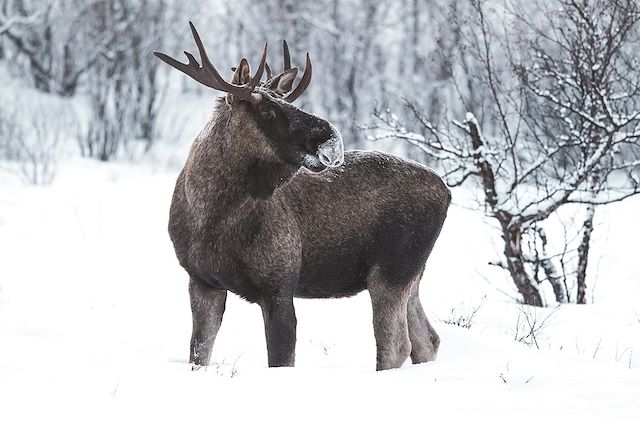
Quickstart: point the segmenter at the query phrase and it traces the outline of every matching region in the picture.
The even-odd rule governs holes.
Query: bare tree
[[[161,97],[161,88],[157,74],[158,62],[151,55],[154,47],[161,44],[162,36],[167,30],[168,3],[164,1],[138,0],[104,0],[93,3],[92,18],[95,23],[94,39],[99,40],[108,39],[113,41],[99,57],[87,77],[87,90],[92,108],[92,115],[85,138],[81,142],[81,150],[84,155],[107,161],[114,157],[119,151],[134,152],[141,151],[135,146],[142,144],[142,151],[147,152],[151,147],[155,137],[154,129]]]
[[[0,3],[0,35],[1,35],[9,31],[13,26],[29,25],[38,21],[44,10],[44,8],[36,9],[30,13],[20,9],[16,6],[23,3],[15,0],[2,0]]]
[[[14,142],[20,140],[21,136],[21,130],[15,119],[15,113],[4,108],[0,108],[0,160],[15,159],[17,156],[17,149]]]
[[[522,84],[541,99],[544,111],[537,124],[550,140],[550,145],[567,147],[562,149],[566,161],[582,167],[593,159],[594,155],[598,158],[586,179],[577,190],[573,199],[587,204],[585,217],[582,227],[582,239],[578,248],[577,303],[586,304],[586,274],[596,206],[617,201],[636,194],[640,191],[636,171],[640,163],[637,159],[640,152],[640,115],[638,97],[640,93],[640,78],[638,57],[632,43],[638,41],[638,22],[640,18],[640,7],[635,0],[580,1],[576,0],[560,0],[552,5],[539,5],[544,12],[544,21],[523,17],[521,8],[516,8],[512,13],[526,29],[521,43],[528,53],[515,68],[520,74]]]
[[[83,76],[90,70],[113,41],[110,37],[92,39],[94,22],[91,18],[91,11],[95,4],[101,1],[79,2],[75,0],[53,0],[44,2],[31,0],[4,0],[4,16],[13,16],[5,22],[10,23],[4,32],[16,59],[12,65],[22,71],[24,76],[30,79],[36,88],[45,92],[71,96],[75,94]],[[0,14],[0,26],[3,19]]]
[[[157,71],[159,65],[152,55],[167,33],[171,33],[177,11],[183,10],[180,3],[167,0],[52,0],[45,2],[30,0],[0,0],[0,34],[4,56],[11,59],[8,63],[11,70],[40,91],[71,97],[79,91],[87,93],[92,114],[89,123],[84,124],[85,136],[79,141],[82,154],[104,160],[111,159],[117,152],[136,153],[149,151],[156,137],[154,130],[163,93]]]
[[[544,302],[539,289],[542,280],[550,281],[558,302],[568,302],[567,290],[560,278],[555,262],[557,255],[546,252],[547,238],[542,223],[563,205],[571,203],[608,203],[638,193],[637,162],[637,157],[618,155],[633,149],[640,135],[636,120],[638,114],[628,102],[613,111],[614,105],[621,105],[620,92],[607,90],[602,106],[602,115],[594,115],[584,110],[578,98],[575,104],[570,104],[547,89],[537,89],[534,85],[542,79],[530,81],[528,86],[521,86],[524,65],[514,71],[509,66],[513,63],[511,43],[505,34],[496,33],[495,26],[486,19],[484,1],[473,1],[473,26],[466,35],[468,55],[472,55],[478,77],[477,84],[486,90],[486,101],[481,112],[493,126],[490,134],[483,134],[480,123],[474,114],[468,112],[465,121],[452,120],[452,127],[434,124],[424,116],[418,102],[406,99],[404,104],[414,115],[419,127],[417,131],[410,131],[392,111],[381,109],[374,114],[378,121],[371,130],[370,139],[392,138],[408,142],[438,161],[450,186],[458,186],[470,179],[482,192],[482,205],[487,215],[498,221],[504,246],[504,260],[498,264],[506,268],[526,304],[541,306]],[[580,137],[568,132],[566,136],[555,132],[545,124],[558,105],[598,129],[597,138],[590,140],[588,150]],[[594,194],[594,188],[604,188],[605,180],[597,179],[598,186],[593,186],[594,176],[610,175],[621,170],[627,172],[624,191],[615,191],[608,185],[608,192]],[[524,243],[531,238],[538,239],[540,251],[532,253]],[[637,71],[628,66],[625,81],[636,81],[639,75]],[[631,86],[622,96],[632,98],[637,92],[637,86]],[[544,271],[544,280],[533,274],[538,265]],[[629,48],[621,39],[619,52]],[[568,114],[553,120],[564,120]]]

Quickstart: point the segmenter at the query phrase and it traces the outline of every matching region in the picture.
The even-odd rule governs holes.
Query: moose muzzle
[[[344,150],[342,137],[337,129],[333,124],[329,123],[332,133],[330,138],[318,146],[318,150],[317,154],[318,158],[323,165],[327,167],[339,167],[344,161]]]

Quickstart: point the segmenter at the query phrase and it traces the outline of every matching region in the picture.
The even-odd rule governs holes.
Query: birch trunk
[[[586,217],[582,227],[582,240],[578,248],[578,260],[577,283],[577,295],[576,304],[586,304],[586,290],[587,286],[586,281],[586,272],[587,270],[591,236],[594,228],[593,221],[595,214],[595,206],[589,205],[587,208]]]
[[[521,247],[521,228],[510,228],[502,235],[505,242],[505,254],[509,271],[513,281],[523,298],[523,302],[528,305],[543,307],[543,302],[538,289],[533,283],[526,270],[524,264],[524,259]]]

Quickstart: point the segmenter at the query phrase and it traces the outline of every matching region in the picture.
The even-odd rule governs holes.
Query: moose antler
[[[312,67],[309,54],[308,52],[306,55],[306,61],[305,70],[301,80],[297,87],[285,98],[286,101],[291,103],[295,101],[305,91],[309,84],[312,76]],[[290,55],[287,43],[284,39],[283,41],[284,70],[286,71],[292,68],[291,65]]]
[[[284,71],[286,71],[291,68],[291,64],[290,55],[288,47],[286,40],[283,40],[283,46],[284,66]]]
[[[267,51],[267,45],[264,46],[261,59],[257,70],[252,79],[245,85],[237,85],[226,82],[220,75],[209,60],[202,42],[199,35],[191,21],[189,23],[192,33],[200,54],[202,67],[190,52],[184,52],[188,59],[188,63],[184,64],[165,54],[160,52],[154,52],[154,55],[171,66],[186,74],[200,83],[214,89],[229,93],[238,98],[253,102],[260,100],[260,96],[252,91],[259,83],[265,68]]]
[[[267,81],[271,79],[273,77],[271,69],[268,64],[269,63],[265,63],[265,68],[267,75]],[[235,71],[235,68],[232,68],[232,71]]]

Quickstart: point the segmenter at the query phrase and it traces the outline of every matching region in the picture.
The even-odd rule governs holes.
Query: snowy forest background
[[[210,115],[216,93],[168,67],[151,54],[156,50],[184,59],[181,50],[196,52],[187,23],[193,20],[217,69],[229,71],[245,56],[254,67],[265,42],[269,42],[269,64],[278,71],[282,64],[281,40],[288,40],[294,66],[302,68],[308,51],[314,66],[312,84],[295,104],[336,124],[348,149],[379,149],[414,159],[437,170],[453,189],[453,206],[426,272],[423,300],[443,333],[442,366],[412,373],[436,387],[432,395],[444,412],[453,402],[476,399],[485,392],[489,376],[516,393],[505,397],[515,408],[533,400],[547,403],[575,423],[574,413],[600,421],[627,420],[631,392],[640,392],[640,274],[635,246],[640,233],[640,149],[640,5],[637,0],[249,0],[192,2],[173,0],[0,0],[0,339],[35,356],[51,340],[57,370],[81,335],[96,352],[87,361],[105,370],[87,396],[143,393],[161,368],[177,385],[204,391],[204,384],[166,369],[166,358],[183,358],[189,327],[185,280],[166,237],[166,216],[174,180],[186,157],[190,143]],[[341,367],[372,344],[355,339],[326,341],[347,331],[318,313],[317,327],[301,331],[302,360],[328,360]],[[504,361],[507,345],[484,343],[490,332],[535,349],[564,351],[625,366],[624,374],[593,365],[547,359],[535,372]],[[19,388],[25,378],[49,381],[53,393],[75,394],[61,386],[66,374],[23,371],[23,354],[0,354],[0,397],[12,398],[15,388],[2,388],[3,378]],[[215,375],[236,376],[241,354],[240,372],[247,372],[252,352],[230,337],[223,321]],[[558,385],[592,397],[567,401],[553,394]],[[300,377],[277,377],[278,382],[321,381],[325,373],[308,372]],[[322,308],[352,318],[347,303],[334,301]],[[130,357],[152,368],[121,370]],[[450,327],[477,330],[480,336],[461,335]],[[600,393],[617,393],[602,410]],[[303,309],[311,319],[316,309],[298,301]],[[590,371],[595,382],[585,384],[581,372]],[[359,310],[365,313],[369,304],[354,297]],[[511,419],[521,424],[528,406]],[[274,373],[259,373],[256,378],[271,381]],[[149,294],[159,298],[151,308],[146,304]],[[545,420],[538,407],[531,419]],[[446,380],[435,386],[435,374]]]
[[[315,63],[313,84],[300,103],[303,108],[328,118],[340,128],[348,148],[381,148],[401,153],[442,171],[449,185],[472,188],[476,201],[470,206],[493,220],[504,243],[504,257],[491,263],[507,270],[524,303],[540,306],[546,304],[539,288],[550,284],[556,302],[587,303],[589,248],[598,206],[624,199],[640,191],[640,112],[639,108],[640,74],[637,55],[640,14],[636,0],[563,0],[522,2],[465,0],[360,1],[356,0],[310,1],[213,2],[206,6],[167,0],[34,1],[3,0],[0,6],[0,58],[2,76],[31,91],[17,94],[5,86],[0,111],[0,158],[4,169],[16,171],[27,184],[46,185],[54,179],[61,159],[72,155],[102,160],[154,161],[169,151],[178,166],[198,120],[209,112],[182,108],[192,96],[213,97],[209,90],[170,70],[152,56],[152,51],[177,52],[192,49],[185,22],[195,19],[219,67],[236,65],[242,56],[255,60],[264,41],[277,48],[281,39],[289,39],[295,52],[294,65],[309,50]],[[562,222],[564,235],[549,235],[545,230],[550,219]],[[559,209],[568,203],[582,206],[563,217]],[[272,65],[281,53],[272,47]]]

